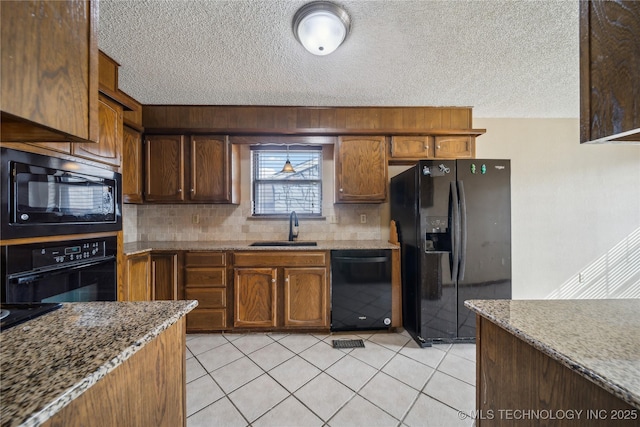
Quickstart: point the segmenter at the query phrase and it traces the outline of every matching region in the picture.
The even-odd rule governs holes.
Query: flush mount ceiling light
[[[294,16],[293,21],[293,31],[296,38],[309,52],[315,55],[322,56],[330,54],[338,48],[348,35],[350,27],[350,18],[344,9],[328,1],[315,1],[304,6],[299,9]]]

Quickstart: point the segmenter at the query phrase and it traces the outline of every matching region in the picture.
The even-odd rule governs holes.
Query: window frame
[[[314,144],[293,144],[253,145],[250,146],[251,192],[251,217],[264,219],[289,217],[291,211],[295,210],[298,217],[313,218],[323,218],[323,182],[322,178],[323,166],[323,146]],[[290,154],[302,151],[313,151],[318,153],[318,178],[310,179],[297,179],[293,180],[279,179],[256,179],[257,171],[255,163],[255,152],[277,152],[282,153],[287,151],[287,147]],[[317,190],[318,196],[317,195],[318,213],[300,212],[294,208],[286,212],[270,213],[256,213],[256,202],[257,186],[266,183],[279,184],[284,186],[288,185],[305,184],[313,184]],[[283,159],[283,166],[285,160]]]

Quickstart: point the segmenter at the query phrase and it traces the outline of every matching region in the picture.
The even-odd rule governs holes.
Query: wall
[[[486,134],[477,139],[477,158],[510,158],[512,165],[512,243],[513,299],[640,296],[640,239],[636,238],[640,224],[640,146],[580,145],[578,119],[476,119],[473,128],[487,128]],[[616,282],[619,287],[615,290],[611,282]]]
[[[509,158],[512,163],[512,241],[513,297],[517,299],[640,296],[640,241],[638,237],[640,225],[640,146],[579,145],[578,119],[476,119],[473,128],[487,128],[487,133],[477,139],[477,158]],[[238,206],[216,205],[153,205],[125,208],[125,240],[232,240],[287,239],[288,222],[284,220],[250,220],[249,148],[244,147],[242,153],[242,203]],[[389,205],[333,205],[332,148],[326,147],[324,158],[324,220],[301,220],[300,240],[333,240],[350,239],[371,240],[388,238]],[[389,170],[392,176],[407,168],[393,165]],[[133,223],[126,218],[133,211],[137,211],[137,222]],[[367,224],[360,224],[360,213],[367,214]],[[338,224],[329,223],[330,216],[338,216]],[[192,224],[192,215],[198,215],[200,224]]]

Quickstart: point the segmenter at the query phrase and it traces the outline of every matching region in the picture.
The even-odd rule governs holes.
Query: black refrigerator
[[[439,342],[473,342],[475,338],[475,315],[463,305],[467,299],[511,299],[511,247],[510,160],[466,159],[462,160],[426,160],[392,178],[390,188],[391,218],[396,224],[401,245],[403,326],[423,348]]]

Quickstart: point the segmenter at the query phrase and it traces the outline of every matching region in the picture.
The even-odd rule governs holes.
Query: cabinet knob
[[[428,145],[425,145],[424,148],[424,150],[428,150],[429,149]]]
[[[272,279],[272,283],[275,283],[276,281],[276,279]]]
[[[179,194],[180,193],[182,192],[182,189],[179,189],[177,190]]]
[[[339,192],[343,192],[343,189],[341,188],[340,187]]]
[[[195,188],[192,188],[190,190],[192,194],[195,190],[193,189]]]

